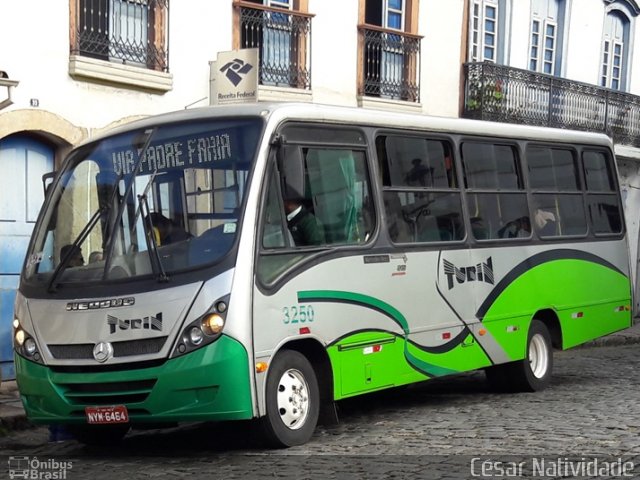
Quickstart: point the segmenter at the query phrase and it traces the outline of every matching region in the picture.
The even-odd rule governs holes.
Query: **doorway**
[[[0,372],[2,380],[15,379],[15,372],[13,360],[12,337],[13,307],[20,274],[31,233],[44,198],[42,175],[53,170],[54,148],[50,145],[23,134],[19,134],[0,139]]]

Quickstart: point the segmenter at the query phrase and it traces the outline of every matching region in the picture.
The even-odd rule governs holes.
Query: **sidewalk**
[[[19,395],[18,389],[15,381],[4,381],[0,386],[0,436],[5,435],[7,431],[29,428],[31,425],[26,418],[25,413]],[[580,348],[623,345],[640,343],[640,321],[630,328],[595,340],[584,345]]]
[[[18,389],[15,381],[5,381],[0,386],[0,437],[8,431],[27,428],[31,425],[26,418],[22,403],[19,397]]]

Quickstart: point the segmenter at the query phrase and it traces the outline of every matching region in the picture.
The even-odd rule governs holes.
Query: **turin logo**
[[[109,326],[109,333],[114,334],[117,329],[123,330],[132,329],[130,330],[139,329],[144,329],[162,331],[163,322],[161,311],[154,316],[146,316],[142,318],[130,319],[121,319],[111,315],[107,315],[107,323]]]
[[[462,267],[457,267],[451,262],[445,259],[443,261],[443,269],[447,279],[448,289],[451,290],[456,284],[462,284],[466,282],[477,281],[483,282],[494,285],[494,275],[492,262],[492,258],[488,257],[486,262],[480,263],[474,266]]]

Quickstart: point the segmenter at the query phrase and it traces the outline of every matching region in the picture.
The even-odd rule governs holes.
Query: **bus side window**
[[[393,243],[461,241],[465,235],[462,220],[462,205],[454,168],[452,149],[448,142],[438,139],[425,138],[398,133],[397,135],[380,136],[375,140],[382,175],[388,235]]]
[[[465,184],[467,195],[468,209],[476,220],[472,220],[472,233],[476,239],[526,238],[531,236],[531,223],[526,195],[515,147],[511,145],[474,141],[465,141],[462,145],[462,154]]]
[[[615,178],[611,157],[603,151],[584,151],[583,156],[583,165],[587,189],[587,202],[589,215],[593,230],[597,234],[619,234],[622,230],[622,215],[616,192]]]
[[[364,152],[348,149],[309,148],[306,152],[306,163],[308,170],[309,192],[315,212],[319,221],[324,227],[325,240],[327,244],[352,244],[363,243],[371,229],[370,221],[373,217],[370,211],[371,205],[367,200],[370,196],[370,189]]]
[[[349,149],[309,147],[305,148],[298,147],[304,168],[302,185],[295,189],[283,188],[283,202],[287,224],[295,246],[305,246],[343,244],[356,244],[365,242],[372,230],[371,196],[364,152]],[[292,154],[289,158],[299,160]]]
[[[543,238],[549,238],[563,236],[584,235],[588,232],[580,182],[577,158],[571,149],[546,146],[529,146],[526,151],[530,187],[533,191],[533,225],[539,236]]]

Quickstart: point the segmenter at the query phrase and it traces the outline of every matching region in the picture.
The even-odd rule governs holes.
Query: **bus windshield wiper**
[[[57,279],[67,267],[70,260],[76,253],[79,249],[81,244],[86,238],[102,215],[107,213],[112,207],[112,205],[118,191],[117,186],[123,175],[122,173],[121,173],[114,184],[114,188],[108,202],[103,207],[98,209],[93,215],[83,229],[72,243],[72,246],[66,256],[60,259],[60,263],[54,271],[48,285],[47,290],[50,292],[55,292],[57,285]],[[105,238],[109,238],[107,234]]]
[[[131,237],[135,236],[137,229],[137,223],[140,216],[142,212],[142,208],[141,197],[144,197],[146,202],[147,196],[150,189],[154,181],[157,174],[157,167],[151,175],[142,193],[143,194],[138,195],[138,203],[135,214],[132,224]],[[143,228],[146,228],[146,226],[143,221]],[[147,214],[149,210],[147,203]]]
[[[81,244],[86,238],[96,224],[102,213],[107,209],[101,208],[96,211],[88,222],[72,243],[67,253],[60,261],[60,262],[54,271],[47,287],[47,291],[51,293],[56,291],[57,284],[57,280],[62,273],[67,267],[69,262],[76,254],[79,250]]]
[[[170,280],[164,269],[160,255],[158,251],[156,239],[154,234],[154,230],[148,205],[146,192],[138,196],[139,208],[142,215],[142,223],[146,242],[152,269],[153,272],[158,274],[158,282],[166,282]]]
[[[132,189],[146,151],[152,139],[155,129],[148,129],[143,132],[145,137],[144,142],[137,151],[137,156],[135,164],[132,170],[132,176],[122,195],[122,199],[115,217],[113,221],[114,226],[120,224],[125,208],[127,199]],[[103,279],[107,277],[107,273],[109,269],[112,259],[115,242],[111,240],[105,261],[105,270]]]

